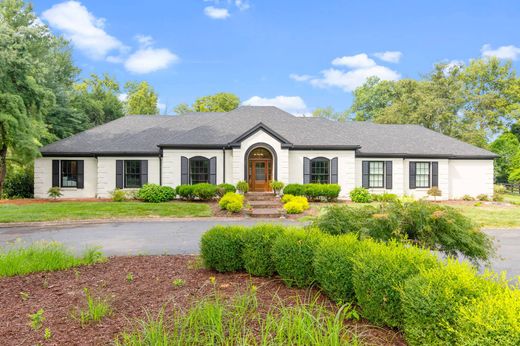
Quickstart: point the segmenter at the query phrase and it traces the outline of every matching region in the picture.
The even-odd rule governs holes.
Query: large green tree
[[[124,103],[119,99],[120,91],[120,87],[117,81],[105,73],[102,78],[95,74],[91,74],[90,78],[87,78],[74,86],[74,94],[72,100],[75,110],[85,115],[88,122],[88,127],[100,125],[124,116]]]
[[[468,65],[457,65],[437,64],[432,72],[419,80],[409,79],[394,81],[382,81],[376,78],[371,78],[354,92],[354,101],[350,111],[355,120],[367,120],[379,123],[418,124],[434,130],[463,140],[485,148],[489,140],[506,129],[510,123],[519,118],[520,92],[519,81],[510,62],[502,62],[495,58],[470,61]]]
[[[520,142],[516,136],[510,132],[506,132],[498,137],[498,138],[490,144],[490,149],[500,156],[495,161],[495,177],[498,182],[507,182],[510,174],[513,170],[520,168]]]
[[[46,26],[40,24],[33,12],[31,5],[26,4],[21,0],[5,0],[0,3],[0,180],[0,196],[8,167],[7,161],[14,160],[23,163],[31,160],[38,155],[38,148],[44,139],[51,137],[45,123],[45,118],[55,106],[56,102],[52,84],[59,83],[62,77],[57,61],[70,59],[70,53],[65,42],[51,33]],[[72,66],[71,62],[62,66]]]
[[[349,114],[335,111],[333,107],[329,106],[328,107],[322,108],[317,108],[312,112],[312,116],[315,117],[323,118],[331,120],[340,121],[344,121],[348,115]]]
[[[195,112],[228,112],[235,109],[239,106],[240,102],[239,97],[234,94],[221,92],[213,95],[210,95],[198,98],[193,104],[192,107]]]
[[[146,81],[140,82],[128,82],[124,85],[127,92],[126,111],[127,114],[142,115],[151,115],[158,114],[159,110],[157,106],[158,96],[153,87],[149,85]]]

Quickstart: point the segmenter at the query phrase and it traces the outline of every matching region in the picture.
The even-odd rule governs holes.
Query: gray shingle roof
[[[177,116],[160,116],[138,115],[126,116],[116,120],[43,147],[40,151],[45,155],[72,155],[147,154],[160,152],[158,145],[178,147],[197,146],[225,147],[260,123],[280,136],[295,148],[311,147],[322,148],[326,147],[337,148],[359,146],[358,156],[420,156],[490,158],[495,156],[491,152],[468,144],[417,125],[384,125],[365,122],[352,122],[338,123],[326,119],[296,117],[275,107],[267,106],[244,106],[227,113],[194,113]]]

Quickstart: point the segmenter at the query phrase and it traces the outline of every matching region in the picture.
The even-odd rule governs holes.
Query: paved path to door
[[[234,220],[198,219],[194,220],[132,222],[101,223],[97,224],[29,227],[0,228],[0,244],[20,239],[26,243],[31,243],[39,240],[58,241],[78,252],[89,246],[100,246],[106,255],[165,254],[193,254],[198,253],[200,236],[208,229],[217,224],[234,225],[252,225],[259,222],[267,222],[263,220],[244,219]],[[510,276],[520,275],[520,229],[490,230],[485,231],[494,238],[497,247],[498,257],[492,261],[492,268],[496,271],[506,270]],[[284,220],[267,220],[271,222],[282,222],[289,225],[303,225],[299,222]]]

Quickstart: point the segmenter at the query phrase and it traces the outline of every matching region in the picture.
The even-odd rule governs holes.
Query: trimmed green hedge
[[[244,197],[243,195],[233,192],[228,192],[220,199],[219,204],[220,208],[228,211],[233,213],[237,213],[241,211],[243,207]]]
[[[460,263],[455,260],[449,260],[446,265],[427,270],[407,281],[401,293],[402,306],[404,317],[404,329],[408,343],[412,345],[424,345],[457,344],[457,337],[455,332],[458,316],[458,311],[461,307],[471,303],[472,299],[476,298],[487,290],[498,287],[478,275],[476,269],[465,263]]]
[[[277,237],[272,247],[272,258],[278,273],[286,285],[290,286],[303,287],[309,286],[315,279],[313,266],[314,252],[320,240],[323,236],[319,231],[310,229],[287,228],[283,234]]]
[[[337,302],[342,303],[355,299],[355,294],[352,282],[353,266],[353,262],[356,257],[362,243],[358,241],[357,237],[351,233],[347,235],[324,237],[315,250],[313,266],[316,278],[324,292],[333,300]]]
[[[356,297],[364,317],[377,324],[393,327],[401,327],[403,323],[403,314],[401,308],[401,302],[400,291],[403,287],[406,280],[418,274],[422,270],[439,265],[436,257],[428,251],[411,246],[406,247],[396,242],[391,242],[386,244],[366,241],[354,262],[353,279],[352,279]]]
[[[296,196],[305,196],[308,200],[313,201],[333,201],[337,199],[342,188],[337,184],[288,184],[283,191],[284,195],[288,194]]]
[[[244,227],[238,226],[216,226],[203,234],[200,245],[202,258],[206,267],[217,270],[219,272],[231,272],[243,269],[244,263],[242,258],[243,244],[243,239]]]
[[[215,185],[207,183],[199,183],[201,184],[187,185],[180,185],[176,187],[176,192],[182,199],[189,200],[200,200],[204,201],[213,199],[213,198],[217,197],[218,187]]]
[[[246,229],[243,239],[244,240],[242,257],[244,262],[244,269],[250,274],[256,276],[262,276],[267,277],[272,276],[275,272],[275,264],[272,258],[272,248],[275,241],[279,235],[283,234],[286,228],[282,225],[272,224],[260,224]]]
[[[270,276],[277,273],[288,286],[308,287],[316,282],[330,298],[340,303],[357,300],[363,316],[373,323],[402,329],[409,345],[518,345],[520,341],[520,291],[489,275],[480,275],[466,262],[460,263],[456,260],[443,261],[429,251],[398,242],[380,243],[370,240],[358,240],[355,234],[339,236],[326,235],[315,229],[286,228],[280,225],[259,225],[247,228],[234,226],[216,226],[204,234],[201,241],[201,255],[206,266],[221,272],[245,270],[252,275]]]

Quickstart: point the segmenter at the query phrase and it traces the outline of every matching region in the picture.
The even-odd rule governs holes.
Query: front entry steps
[[[247,202],[250,207],[247,213],[250,217],[259,218],[279,218],[285,216],[285,210],[283,209],[283,205],[280,200],[281,199],[277,197],[271,192],[250,192],[245,195]]]

